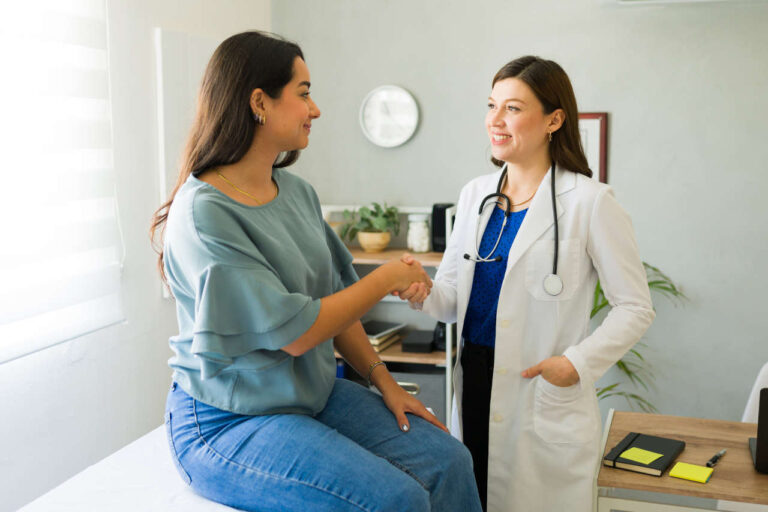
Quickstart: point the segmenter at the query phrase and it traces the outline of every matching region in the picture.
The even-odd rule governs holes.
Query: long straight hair
[[[505,64],[495,75],[492,82],[492,88],[498,81],[510,78],[516,78],[524,82],[533,92],[542,105],[545,114],[549,114],[560,108],[565,112],[565,119],[560,129],[552,133],[552,140],[549,144],[550,159],[559,167],[591,177],[593,173],[589,166],[582,147],[578,125],[578,108],[571,83],[563,68],[553,61],[534,56],[524,56]],[[499,168],[505,163],[491,156],[491,161]]]
[[[164,230],[169,210],[178,191],[191,175],[198,175],[206,170],[238,162],[249,150],[258,127],[250,107],[250,99],[253,89],[261,88],[270,98],[279,98],[285,85],[293,78],[293,65],[296,58],[305,58],[298,45],[273,35],[255,31],[248,31],[231,36],[221,43],[215,51],[206,68],[198,94],[195,117],[181,159],[181,165],[176,184],[168,199],[153,215],[150,230],[150,237],[155,251],[159,254],[158,265],[162,280],[166,278],[163,265],[163,246]],[[298,159],[299,151],[295,150],[279,155],[273,167],[287,167]]]

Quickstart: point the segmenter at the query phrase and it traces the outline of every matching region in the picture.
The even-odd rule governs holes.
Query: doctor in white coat
[[[594,382],[642,337],[654,317],[645,271],[640,259],[630,218],[616,200],[610,187],[593,179],[580,143],[576,102],[569,78],[558,64],[535,57],[522,57],[505,65],[494,77],[485,125],[492,145],[493,162],[504,170],[475,178],[462,189],[458,203],[455,225],[431,291],[416,284],[400,295],[413,306],[444,322],[457,322],[462,338],[454,378],[456,402],[453,433],[464,440],[472,453],[482,501],[489,512],[591,511],[593,479],[599,455],[600,419]],[[588,332],[594,289],[599,278],[612,309],[593,333]],[[557,232],[557,269],[554,273],[555,236]],[[487,470],[487,501],[483,480]]]

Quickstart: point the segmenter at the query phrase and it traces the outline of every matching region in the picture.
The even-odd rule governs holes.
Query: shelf
[[[431,206],[397,206],[400,215],[415,214],[431,214],[433,209]],[[353,211],[359,210],[364,205],[336,205],[324,204],[320,206],[324,213],[332,213],[336,212],[340,213],[346,210]]]
[[[411,252],[404,248],[400,248],[390,249],[376,253],[368,253],[357,247],[348,247],[354,259],[353,264],[379,265],[383,264],[393,259],[399,259],[404,252],[408,252],[425,267],[438,267],[441,262],[444,254],[440,252],[416,253]]]
[[[445,373],[445,405],[446,423],[450,428],[453,391],[453,383],[452,379],[455,354],[453,350],[428,353],[403,353],[400,341],[379,354],[381,360],[386,362],[422,365],[428,365],[442,368]],[[443,252],[414,253],[402,247],[391,248],[385,251],[377,253],[366,253],[359,247],[348,247],[353,257],[353,263],[359,265],[382,265],[394,259],[399,259],[404,252],[408,252],[425,267],[438,268],[444,256]],[[323,205],[323,211],[325,219],[330,221],[332,214],[338,219],[342,211],[356,209],[356,207],[340,205]],[[452,206],[445,212],[446,228],[446,240],[450,239],[456,207]],[[398,207],[401,214],[419,213],[426,214],[431,214],[431,207]],[[454,345],[454,337],[452,329],[446,329],[446,345],[450,350]],[[384,302],[391,301],[403,304],[398,297],[388,296]],[[405,244],[401,237],[392,244]]]
[[[446,361],[446,355],[444,351],[434,351],[430,353],[423,353],[403,352],[401,342],[397,342],[378,354],[382,361],[388,362],[432,365],[441,367],[445,367]],[[341,357],[336,351],[335,356],[339,358]]]

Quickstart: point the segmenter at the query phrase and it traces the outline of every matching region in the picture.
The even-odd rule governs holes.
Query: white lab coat
[[[554,230],[549,171],[536,193],[509,252],[506,271],[499,298],[496,325],[495,360],[489,422],[488,512],[591,511],[594,474],[599,455],[600,421],[594,382],[642,337],[654,317],[645,271],[639,257],[631,220],[614,197],[610,187],[579,174],[562,170],[556,172],[556,201],[560,238],[558,272],[565,287],[555,298],[543,291],[543,278],[552,271]],[[443,322],[456,322],[459,335],[462,331],[476,263],[464,259],[465,252],[475,257],[476,237],[484,232],[492,208],[488,208],[477,228],[478,210],[482,198],[495,191],[501,171],[474,179],[463,188],[458,204],[455,225],[429,296],[420,309]],[[539,377],[524,379],[521,371],[555,355],[565,355],[576,368],[581,380],[571,387],[558,387]],[[594,332],[588,333],[593,294],[598,276],[612,309]],[[453,434],[461,440],[462,367],[458,361],[454,373],[455,398]]]

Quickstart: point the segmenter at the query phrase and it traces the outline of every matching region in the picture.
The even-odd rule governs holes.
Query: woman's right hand
[[[398,260],[393,260],[385,264],[391,276],[391,289],[393,294],[397,294],[405,292],[410,289],[412,284],[418,284],[425,289],[430,290],[432,286],[432,281],[420,263],[411,257],[407,262],[405,256]]]

